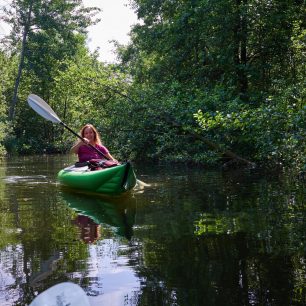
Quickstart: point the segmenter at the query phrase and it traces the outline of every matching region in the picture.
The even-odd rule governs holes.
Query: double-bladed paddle
[[[101,151],[94,146],[90,144],[85,142],[85,139],[75,132],[70,128],[63,122],[61,121],[57,115],[53,110],[43,99],[38,96],[34,94],[30,94],[28,97],[28,103],[32,109],[40,115],[47,120],[51,121],[51,122],[60,124],[63,126],[76,136],[93,149],[99,154],[106,159],[109,160],[109,158],[104,155]]]

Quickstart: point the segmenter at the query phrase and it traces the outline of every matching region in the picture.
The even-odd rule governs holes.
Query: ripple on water
[[[33,176],[8,176],[4,178],[4,181],[8,183],[18,183],[23,182],[33,184],[48,183],[47,178],[46,176],[42,175],[37,175]]]

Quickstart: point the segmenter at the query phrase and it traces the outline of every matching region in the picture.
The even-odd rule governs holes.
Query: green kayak
[[[60,182],[64,185],[77,190],[81,191],[99,193],[107,195],[120,195],[129,191],[135,187],[136,183],[136,177],[131,164],[128,162],[113,167],[100,170],[92,171],[87,166],[81,167],[77,167],[74,165],[61,170],[58,174],[58,178]]]

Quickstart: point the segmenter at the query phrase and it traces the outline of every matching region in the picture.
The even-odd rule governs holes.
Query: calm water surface
[[[91,305],[157,305],[305,305],[305,283],[306,271],[305,254],[304,191],[302,182],[283,176],[264,175],[245,171],[226,173],[177,167],[166,167],[147,165],[134,165],[139,179],[152,185],[144,189],[139,188],[127,198],[112,200],[79,194],[64,189],[57,183],[56,176],[57,172],[74,161],[72,156],[34,156],[0,161],[0,306],[28,305],[36,295],[53,285],[66,281],[71,281],[81,286],[89,297]]]

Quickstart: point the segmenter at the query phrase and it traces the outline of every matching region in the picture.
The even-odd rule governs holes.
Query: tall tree
[[[30,27],[32,11],[33,4],[33,0],[30,0],[28,4],[28,11],[25,18],[23,27],[23,31],[21,45],[20,58],[17,75],[14,88],[13,96],[9,110],[9,120],[13,120],[17,101],[17,94],[21,76],[24,63],[25,50],[28,34]]]
[[[5,21],[11,24],[12,28],[10,35],[12,46],[16,52],[20,54],[20,58],[18,71],[15,83],[13,97],[10,106],[9,115],[9,119],[13,121],[15,114],[15,110],[18,98],[18,90],[23,69],[26,65],[29,70],[34,70],[34,73],[45,73],[50,77],[48,71],[53,70],[46,66],[50,63],[50,57],[56,60],[62,57],[71,56],[74,50],[73,46],[80,40],[76,33],[85,34],[87,27],[97,21],[92,19],[95,13],[100,10],[97,8],[84,8],[81,0],[72,0],[68,1],[64,0],[53,1],[47,0],[36,1],[30,0],[13,0],[9,9],[5,9],[6,16]],[[53,49],[53,53],[47,51],[49,44]],[[48,59],[44,64],[39,60],[45,60]]]
[[[5,93],[10,85],[9,79],[11,76],[11,72],[12,68],[10,67],[14,67],[13,63],[9,61],[9,57],[4,52],[0,50],[0,74],[1,78],[0,83],[0,156],[5,154],[6,153],[3,145],[3,141],[5,140],[8,130],[6,112],[7,114],[7,106]]]
[[[134,27],[131,32],[131,42],[129,46],[119,48],[122,64],[132,73],[134,91],[140,98],[143,106],[140,118],[146,118],[143,128],[148,128],[151,122],[150,130],[165,136],[141,135],[141,143],[145,143],[143,155],[155,154],[159,149],[159,156],[166,156],[167,152],[175,152],[177,147],[176,157],[183,156],[180,148],[186,148],[185,138],[171,137],[172,126],[171,122],[180,127],[180,134],[186,135],[190,131],[198,133],[198,127],[192,117],[199,109],[204,112],[197,117],[201,130],[205,132],[205,138],[219,144],[220,151],[231,148],[242,156],[252,156],[257,159],[272,159],[277,163],[290,151],[290,155],[300,156],[299,149],[299,139],[303,135],[298,126],[304,112],[299,108],[304,92],[301,81],[305,76],[303,54],[303,35],[305,35],[305,3],[300,0],[165,0],[161,1],[145,0],[133,0],[132,5],[142,22]],[[200,155],[207,149],[190,142],[188,144],[189,155]],[[154,148],[155,153],[149,152],[149,148]],[[134,127],[139,127],[139,122],[135,122]]]
[[[221,84],[228,89],[232,89],[232,94],[247,102],[251,96],[253,100],[257,98],[258,93],[263,92],[267,93],[273,88],[274,80],[287,78],[292,67],[292,59],[291,38],[294,28],[294,23],[302,21],[305,16],[303,12],[303,2],[298,0],[274,0],[270,1],[260,0],[223,0],[219,1],[209,0],[167,0],[163,1],[141,0],[133,0],[133,7],[144,24],[135,26],[132,31],[132,41],[130,45],[122,55],[123,63],[128,63],[134,76],[141,82],[146,81],[157,83],[177,81],[203,90]]]

